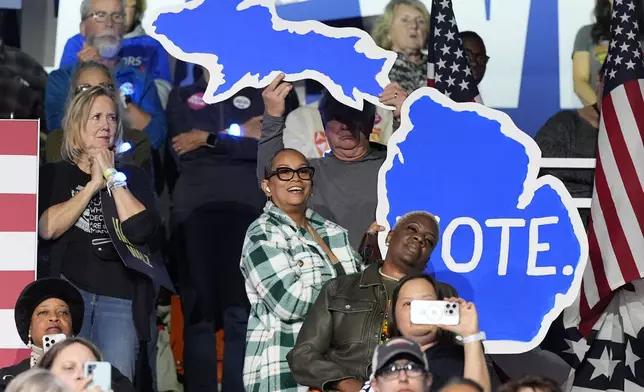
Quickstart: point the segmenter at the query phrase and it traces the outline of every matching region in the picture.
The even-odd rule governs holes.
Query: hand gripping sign
[[[579,290],[588,252],[586,233],[572,198],[561,181],[551,176],[538,177],[541,154],[537,144],[531,138],[516,127],[506,114],[474,103],[456,103],[432,88],[423,88],[410,95],[403,108],[401,127],[389,139],[388,156],[380,171],[378,189],[378,221],[393,227],[397,217],[414,210],[429,211],[438,217],[441,231],[440,239],[428,263],[428,270],[440,280],[453,285],[462,297],[475,303],[479,312],[480,328],[487,333],[486,349],[488,353],[519,353],[531,350],[541,342],[554,319],[573,302]],[[384,234],[380,239],[381,249],[385,249]]]
[[[160,285],[174,292],[175,290],[167,271],[160,251],[151,251],[149,247],[144,245],[142,246],[131,243],[123,233],[121,223],[119,219],[114,199],[105,191],[100,192],[104,221],[110,237],[119,255],[126,266],[130,268],[146,275],[156,284]]]

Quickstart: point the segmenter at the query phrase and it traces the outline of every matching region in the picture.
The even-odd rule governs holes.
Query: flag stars
[[[635,6],[632,2],[626,5],[628,6],[630,11],[631,11],[635,10]]]
[[[626,39],[631,40],[635,40],[636,34],[632,31],[631,31],[627,33],[628,38]]]
[[[454,39],[455,35],[455,33],[451,31],[448,31],[448,33],[446,35],[448,43],[449,41]]]
[[[442,69],[446,67],[446,61],[442,59],[440,59],[437,63],[437,64],[440,70],[441,69]]]
[[[462,58],[463,56],[463,52],[459,47],[455,52],[456,58],[459,59],[457,58]]]
[[[630,60],[626,63],[627,69],[634,69],[632,70],[636,69],[633,67],[637,64],[631,61],[633,60]]]
[[[442,49],[441,47],[441,51],[442,51],[444,55],[446,55],[450,53],[450,47],[446,45],[444,45]]]
[[[450,21],[450,22],[453,28],[454,27],[456,26],[456,22],[455,18],[452,18]]]
[[[455,79],[451,76],[447,79],[446,83],[450,86],[454,86],[455,84]]]
[[[440,13],[436,16],[436,20],[440,23],[444,23],[445,21],[446,15],[445,15],[441,13]]]
[[[469,83],[464,80],[458,85],[460,86],[462,91],[464,91],[468,89]]]
[[[622,34],[623,28],[619,26],[615,29],[615,33],[614,31],[615,35],[617,35]]]
[[[459,72],[459,64],[455,62],[456,63],[453,63],[450,67],[452,71],[452,72],[456,73]]]
[[[449,0],[444,0],[441,2],[440,3],[443,8],[447,8],[450,4]]]
[[[628,340],[627,345],[625,352],[625,365],[630,368],[633,375],[635,375],[636,374],[635,369],[635,365],[641,358],[634,354],[630,341],[629,342]]]
[[[434,32],[434,36],[440,36],[441,34],[441,29],[436,28]]]
[[[639,59],[641,55],[641,51],[638,49],[637,49],[632,52],[634,56],[634,57]]]
[[[620,47],[622,52],[628,51],[629,47],[629,45],[624,42]]]
[[[618,55],[615,59],[615,64],[622,64],[623,57],[622,59],[622,57]]]
[[[622,19],[622,22],[627,22],[629,19],[629,14],[628,16],[625,12],[624,14],[619,17]]]
[[[615,71],[617,70],[611,70],[613,71],[609,72],[609,78],[611,79],[615,78],[617,72]]]

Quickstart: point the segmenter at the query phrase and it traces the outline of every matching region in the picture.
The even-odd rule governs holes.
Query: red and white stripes
[[[37,234],[37,198],[39,159],[39,120],[0,120],[0,367],[6,366],[26,357],[28,353],[15,328],[14,311],[15,302],[23,288],[36,278]]]
[[[611,300],[613,291],[625,284],[644,276],[644,101],[643,96],[644,80],[630,80],[614,89],[602,99],[602,113],[598,141],[598,153],[589,234],[589,249],[590,263],[584,274],[580,307],[581,325],[582,332],[588,332]]]

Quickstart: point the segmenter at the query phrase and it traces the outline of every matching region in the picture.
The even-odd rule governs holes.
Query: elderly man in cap
[[[10,381],[16,376],[36,366],[44,352],[43,340],[46,335],[56,335],[61,334],[69,337],[79,334],[83,323],[84,303],[81,295],[75,287],[65,280],[58,278],[48,278],[35,281],[24,288],[16,303],[14,315],[17,330],[21,339],[31,350],[31,357],[9,367],[0,369],[0,392],[4,392]],[[119,372],[116,368],[112,367],[112,387],[114,392],[133,392],[134,388],[130,381]]]

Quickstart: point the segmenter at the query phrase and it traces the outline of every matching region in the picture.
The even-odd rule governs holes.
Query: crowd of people
[[[163,260],[154,268],[166,268],[180,297],[183,315],[183,350],[184,388],[188,391],[215,391],[219,382],[216,331],[223,328],[225,344],[221,381],[223,391],[508,391],[559,391],[558,383],[536,374],[510,381],[484,352],[476,305],[461,298],[452,286],[424,273],[440,233],[438,221],[430,211],[408,211],[386,235],[387,252],[384,259],[374,240],[385,228],[376,222],[378,172],[385,159],[387,138],[398,128],[402,103],[414,90],[426,86],[429,12],[419,0],[390,0],[372,33],[377,44],[399,54],[379,102],[396,109],[389,111],[365,102],[363,111],[344,106],[325,91],[319,101],[302,107],[294,87],[280,74],[264,89],[245,88],[223,103],[208,106],[203,98],[210,77],[207,69],[195,66],[198,76],[192,84],[172,87],[171,59],[160,44],[145,34],[139,22],[146,6],[143,0],[82,0],[80,33],[67,41],[60,68],[47,75],[33,59],[14,48],[0,45],[0,84],[6,86],[0,109],[3,118],[40,118],[43,144],[38,195],[38,280],[26,287],[15,305],[16,329],[32,355],[23,361],[0,371],[0,391],[99,391],[82,371],[87,360],[110,362],[113,391],[158,390],[157,357],[157,305],[167,299],[168,289],[130,265],[114,237],[146,256]],[[595,153],[602,84],[602,53],[606,52],[612,0],[597,0],[595,24],[580,29],[573,54],[575,90],[587,107],[555,114],[535,138],[547,157],[594,157]],[[458,325],[428,325],[411,323],[411,302],[443,300],[458,305]],[[459,34],[477,84],[484,78],[489,58],[483,39],[475,32]],[[553,171],[575,196],[589,197],[592,187],[592,172]],[[45,344],[45,336],[65,335],[56,345]]]

